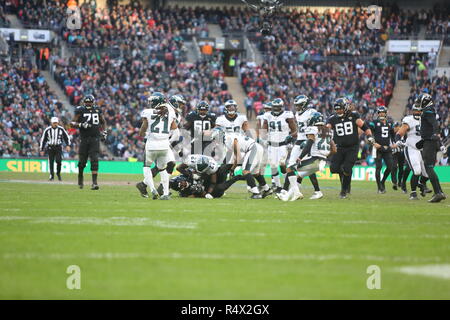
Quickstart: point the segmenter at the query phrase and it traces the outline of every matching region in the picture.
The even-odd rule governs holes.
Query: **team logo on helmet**
[[[231,116],[235,115],[237,111],[237,104],[235,100],[229,100],[225,102],[224,111],[225,114]]]
[[[310,98],[308,96],[304,95],[298,95],[294,100],[294,105],[296,109],[297,112],[302,112],[306,109],[310,102]]]
[[[185,99],[182,95],[178,94],[177,95],[171,96],[169,100],[169,102],[178,112],[182,112],[182,110],[184,106],[187,103]]]
[[[421,93],[416,99],[414,103],[414,105],[421,109],[421,110],[429,106],[433,105],[433,103],[431,95],[427,93]]]
[[[95,104],[95,99],[93,95],[89,94],[90,95],[85,96],[82,101],[83,106],[87,108],[92,108]]]
[[[308,122],[308,126],[314,126],[325,125],[325,122],[322,114],[318,112],[314,112],[311,116]]]
[[[276,98],[276,99],[272,101],[272,114],[276,116],[280,115],[284,110],[284,101],[280,98]]]
[[[333,105],[333,107],[337,114],[341,117],[348,111],[349,111],[350,105],[350,103],[348,99],[344,97],[340,98],[338,98]],[[338,113],[339,110],[343,110],[343,112],[342,113]]]
[[[148,101],[149,108],[154,109],[152,108],[156,108],[166,102],[166,98],[165,98],[164,94],[163,94],[159,92],[154,92],[153,94],[149,96],[147,101]]]

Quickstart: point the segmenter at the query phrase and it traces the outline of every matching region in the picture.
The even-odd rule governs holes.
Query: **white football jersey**
[[[274,143],[279,143],[284,141],[290,132],[289,123],[288,125],[287,119],[294,118],[293,112],[289,111],[285,111],[277,116],[274,115],[270,112],[268,112],[264,115],[265,119],[268,123],[268,141]]]
[[[145,109],[141,114],[141,116],[147,118],[148,124],[146,135],[147,140],[146,147],[147,150],[168,150],[170,146],[170,142],[169,141],[171,133],[171,125],[176,118],[175,112],[170,106],[166,115],[162,117],[157,114],[154,109]]]
[[[308,126],[308,122],[311,116],[316,110],[312,108],[308,109],[306,109],[303,113],[299,114],[300,113],[296,113],[295,117],[297,122],[298,130],[297,140],[301,141],[307,139],[305,132],[306,127]]]
[[[211,157],[199,154],[194,154],[186,157],[185,161],[184,159],[184,164],[189,165],[187,166],[195,171],[196,169],[196,164],[200,158],[203,158],[207,160],[209,164],[207,169],[202,173],[208,174],[212,174],[216,173],[219,167],[216,161]]]
[[[233,150],[233,144],[235,139],[237,139],[237,141],[241,154],[244,154],[248,152],[255,144],[255,140],[247,136],[239,134],[227,134],[225,137],[225,146],[226,146],[228,150]]]
[[[313,144],[311,148],[310,155],[313,157],[327,158],[330,153],[332,136],[328,135],[324,138],[320,137],[318,127],[314,126],[308,126],[310,127],[306,127],[304,131],[305,135],[314,135],[315,139]]]
[[[415,148],[416,150],[416,143],[421,140],[420,131],[420,120],[415,119],[412,115],[410,115],[405,117],[402,121],[402,123],[407,124],[409,127],[406,138],[406,145],[409,147]]]
[[[261,114],[256,117],[257,121],[259,121],[260,125],[260,128],[262,128],[264,124],[265,116],[268,112],[264,112],[266,113]]]
[[[219,116],[216,121],[216,126],[220,126],[220,127],[224,128],[225,132],[228,133],[242,133],[242,125],[247,121],[247,117],[244,115],[238,114],[235,118],[231,120],[224,115]]]

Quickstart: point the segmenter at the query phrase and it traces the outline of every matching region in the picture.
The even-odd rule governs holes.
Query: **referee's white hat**
[[[51,119],[51,123],[58,123],[59,121],[58,117],[52,117]]]

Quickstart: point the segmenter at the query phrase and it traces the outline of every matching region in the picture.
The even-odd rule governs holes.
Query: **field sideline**
[[[316,201],[306,199],[313,193],[309,181],[305,181],[305,200],[285,203],[275,199],[249,200],[244,184],[236,184],[223,199],[180,199],[174,196],[172,201],[153,201],[139,196],[134,184],[141,179],[141,175],[99,175],[100,190],[78,189],[74,184],[46,183],[47,174],[13,173],[0,172],[0,251],[0,299],[116,299],[430,299],[450,299],[450,199],[438,204],[429,204],[424,199],[414,202],[408,200],[408,196],[387,186],[387,194],[377,195],[375,183],[353,182],[351,199],[339,200],[337,181],[320,181],[326,198]],[[66,289],[67,268],[70,264],[81,267],[81,290]],[[375,264],[381,268],[381,290],[368,290],[366,268]],[[65,174],[65,182],[75,183],[76,176]],[[450,195],[450,184],[443,184],[444,192]],[[86,175],[86,183],[90,183],[90,175]]]

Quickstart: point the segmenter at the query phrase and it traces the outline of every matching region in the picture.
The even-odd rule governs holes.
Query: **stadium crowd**
[[[29,157],[43,155],[39,148],[39,141],[45,128],[50,122],[50,117],[56,116],[61,119],[63,124],[67,124],[69,120],[66,118],[67,112],[63,107],[57,96],[50,89],[44,78],[38,69],[29,68],[26,64],[14,63],[9,63],[6,59],[0,62],[0,102],[2,114],[2,118],[0,122],[0,156],[5,157]],[[75,138],[73,145],[65,149],[65,155],[68,157],[74,157],[77,149],[77,142]]]

